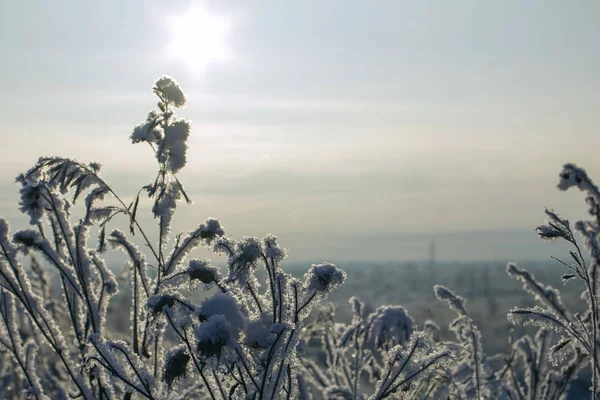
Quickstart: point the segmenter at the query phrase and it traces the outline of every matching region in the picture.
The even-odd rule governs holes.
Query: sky
[[[190,53],[178,58],[171,53],[175,18],[188,15],[192,2],[106,0],[102,2],[22,0],[0,2],[0,142],[0,214],[19,224],[26,220],[19,214],[16,177],[42,155],[58,155],[102,163],[104,176],[129,199],[155,176],[155,163],[149,148],[129,143],[130,132],[156,104],[150,89],[155,79],[164,73],[177,78],[187,95],[189,104],[179,114],[193,121],[188,164],[180,176],[195,204],[179,208],[174,230],[188,231],[207,217],[218,217],[234,237],[276,233],[293,260],[426,260],[430,240],[436,241],[439,259],[478,260],[540,259],[555,253],[555,249],[537,241],[533,228],[543,221],[543,207],[550,207],[573,220],[586,217],[582,194],[556,190],[562,164],[573,161],[599,179],[600,72],[600,3],[593,1],[400,1],[317,0],[207,1],[194,3],[227,24],[221,40],[227,54],[201,68],[191,69],[188,61],[198,58],[209,39],[185,40]],[[143,223],[154,224],[148,212]]]

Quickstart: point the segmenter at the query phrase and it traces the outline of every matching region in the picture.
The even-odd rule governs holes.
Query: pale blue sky
[[[188,230],[192,221],[216,215],[235,236],[278,233],[293,259],[417,259],[427,257],[427,237],[437,237],[441,258],[464,259],[482,258],[505,259],[546,256],[551,248],[534,246],[533,228],[543,219],[542,208],[550,205],[569,218],[584,217],[581,195],[556,191],[557,175],[563,163],[571,161],[581,165],[600,181],[599,135],[600,115],[600,3],[593,1],[279,1],[204,1],[208,9],[233,21],[225,42],[234,56],[232,62],[211,65],[199,76],[165,55],[169,33],[165,20],[188,9],[189,1],[22,1],[0,1],[0,95],[2,156],[0,214],[16,218],[16,186],[7,185],[40,155],[55,154],[102,162],[106,176],[129,195],[152,178],[153,159],[145,148],[128,144],[128,134],[155,104],[149,89],[155,78],[166,73],[178,79],[188,95],[189,105],[180,115],[194,120],[189,163],[181,176],[196,204],[183,208],[175,227]],[[464,236],[452,232],[480,232]]]

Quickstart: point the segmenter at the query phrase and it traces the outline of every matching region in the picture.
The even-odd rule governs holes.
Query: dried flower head
[[[237,245],[238,260],[244,263],[253,263],[261,257],[262,251],[262,247],[261,243],[257,238],[253,237],[244,237]]]
[[[330,263],[322,263],[320,264],[313,264],[309,270],[304,276],[305,280],[304,287],[309,292],[329,292],[342,284],[346,277],[346,273],[335,265]]]
[[[157,295],[153,296],[148,299],[148,307],[152,312],[153,315],[156,316],[162,313],[165,308],[171,308],[175,305],[176,299],[173,295],[167,294]]]
[[[43,187],[42,184],[28,184],[24,182],[23,186],[20,190],[21,199],[20,202],[20,210],[25,214],[29,215],[31,224],[34,225],[38,223],[42,217],[46,206],[46,202],[42,194]]]
[[[167,355],[164,370],[164,378],[168,386],[171,387],[174,381],[181,378],[185,378],[187,367],[191,358],[187,351],[186,345],[180,345],[171,350]]]
[[[204,260],[192,259],[191,261],[190,259],[186,273],[192,281],[197,280],[203,283],[208,284],[216,281],[218,274],[218,269],[210,264],[209,260]]]
[[[210,244],[213,240],[217,237],[223,236],[225,233],[224,229],[221,225],[219,220],[215,218],[208,218],[199,226],[200,232],[200,237]]]
[[[185,106],[186,102],[186,98],[184,94],[177,81],[171,77],[166,75],[164,75],[156,81],[154,86],[153,91],[158,96],[167,104],[179,108]]]
[[[203,301],[198,311],[199,318],[208,320],[211,316],[218,315],[224,316],[228,321],[233,332],[239,333],[243,327],[244,323],[244,317],[236,300],[230,295],[223,293],[216,293],[215,295]]]
[[[232,326],[225,316],[221,315],[212,315],[200,325],[195,330],[198,352],[205,357],[214,357],[219,358],[224,347],[228,345],[231,341],[233,336]]]
[[[265,249],[265,253],[266,257],[275,261],[278,262],[282,261],[287,255],[287,250],[279,246],[278,242],[278,238],[272,234],[268,234],[263,240],[263,245]]]

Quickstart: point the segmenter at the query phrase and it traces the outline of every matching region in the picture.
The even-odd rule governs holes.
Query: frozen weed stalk
[[[42,157],[30,170],[16,178],[20,186],[20,210],[29,217],[31,228],[11,233],[7,221],[0,218],[0,398],[64,399],[69,398],[96,399],[349,399],[564,399],[578,373],[590,366],[592,398],[598,395],[598,329],[597,266],[600,255],[600,192],[584,171],[571,164],[564,166],[559,187],[564,190],[576,186],[588,194],[586,200],[592,220],[575,223],[575,231],[582,235],[590,257],[588,263],[568,221],[547,209],[548,222],[536,230],[544,240],[563,239],[572,245],[569,262],[556,259],[567,268],[563,281],[581,280],[588,309],[578,313],[566,309],[558,290],[539,283],[530,273],[512,263],[506,268],[541,305],[534,308],[513,308],[508,316],[512,323],[539,326],[538,334],[509,340],[506,353],[488,357],[483,350],[481,334],[468,312],[465,300],[444,286],[434,286],[435,295],[458,314],[449,327],[457,339],[445,340],[436,322],[428,320],[420,328],[404,307],[384,305],[370,311],[359,299],[351,297],[352,321],[337,323],[333,306],[321,303],[345,281],[346,273],[331,263],[313,264],[300,280],[284,271],[281,265],[287,255],[275,236],[231,238],[217,219],[208,218],[186,233],[171,234],[171,223],[178,203],[191,201],[177,175],[185,166],[190,122],[174,114],[187,100],[176,80],[163,75],[152,88],[159,105],[132,132],[130,141],[147,145],[157,161],[157,174],[154,180],[140,189],[131,202],[125,202],[100,175],[101,165],[57,157]],[[111,330],[106,322],[123,314],[110,315],[109,304],[119,295],[130,302],[129,325],[125,330]],[[143,196],[148,196],[157,231],[155,242],[139,221]],[[103,259],[110,249],[122,252],[125,268],[117,277]],[[191,252],[202,245],[227,261],[222,269],[209,260],[191,258]],[[194,301],[189,292],[205,290],[203,301]],[[112,227],[124,218],[127,230]],[[83,203],[79,208],[71,207],[77,200]]]
[[[152,89],[158,100],[158,107],[131,133],[131,142],[148,144],[157,162],[157,177],[138,192],[128,205],[100,175],[100,165],[57,157],[42,157],[30,170],[18,177],[21,188],[21,210],[30,217],[31,229],[10,234],[8,223],[0,219],[1,260],[0,265],[0,341],[12,367],[3,362],[3,377],[13,373],[12,388],[3,393],[12,397],[105,399],[122,398],[170,399],[195,397],[268,399],[298,397],[299,368],[297,346],[304,321],[313,306],[344,281],[345,273],[334,265],[326,263],[312,266],[303,282],[284,272],[280,265],[287,255],[273,234],[263,238],[245,237],[238,241],[228,237],[218,219],[208,218],[188,233],[171,236],[171,222],[179,201],[191,202],[176,174],[185,166],[190,122],[177,116],[174,111],[186,105],[186,97],[176,81],[164,75],[156,81]],[[110,248],[121,250],[128,263],[126,274],[130,283],[129,295],[131,303],[129,335],[116,340],[117,332],[107,332],[106,320],[109,301],[117,292],[117,279],[101,257]],[[139,222],[140,198],[145,194],[152,200],[152,214],[157,222],[158,242],[153,243]],[[207,246],[227,258],[227,271],[221,271],[208,260],[188,259],[189,253],[199,246]],[[53,298],[46,270],[49,265],[59,276],[61,298]],[[211,293],[200,305],[191,301],[181,291],[203,288]],[[128,220],[128,233],[110,227],[120,215]],[[80,199],[84,201],[83,215],[77,218],[71,214],[71,205]],[[254,274],[258,268],[266,269],[266,282],[262,286]],[[131,238],[140,235],[146,249],[139,249]],[[97,244],[89,245],[89,233],[98,231]],[[32,268],[26,269],[22,264],[30,262]],[[45,268],[36,261],[44,258]]]
[[[571,353],[570,361],[564,366],[565,370],[581,368],[581,362],[576,363],[583,358],[590,366],[592,384],[590,388],[593,400],[599,396],[598,380],[600,371],[598,360],[598,324],[599,324],[597,291],[598,287],[598,263],[600,259],[600,208],[600,191],[584,170],[573,164],[566,164],[560,174],[559,190],[566,190],[575,186],[586,194],[586,202],[592,221],[578,221],[575,225],[575,230],[583,237],[585,246],[589,253],[589,265],[585,257],[568,220],[562,218],[553,211],[546,208],[547,222],[539,226],[536,230],[541,239],[546,241],[563,240],[573,247],[569,252],[569,262],[553,257],[568,270],[561,278],[565,284],[572,280],[577,279],[583,283],[584,290],[581,296],[587,303],[587,309],[582,312],[571,312],[563,303],[558,290],[540,283],[528,272],[511,263],[507,268],[508,274],[522,282],[525,290],[533,295],[540,305],[533,308],[513,308],[507,316],[513,324],[533,325],[556,332],[560,337],[559,342],[550,349],[550,353],[558,359],[563,359]]]

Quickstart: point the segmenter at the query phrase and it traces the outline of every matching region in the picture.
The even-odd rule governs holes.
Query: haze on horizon
[[[556,251],[537,243],[533,230],[543,219],[544,205],[573,220],[584,217],[583,197],[574,192],[562,193],[555,189],[562,164],[574,161],[599,181],[600,69],[600,3],[593,1],[383,1],[203,1],[201,5],[232,22],[223,39],[232,56],[225,62],[215,62],[197,71],[168,55],[169,29],[167,18],[187,12],[190,1],[116,1],[93,2],[36,0],[0,3],[0,88],[2,160],[0,171],[0,215],[19,221],[15,176],[29,167],[40,155],[59,155],[100,162],[109,181],[130,195],[153,178],[154,162],[146,147],[130,145],[128,134],[154,104],[149,85],[159,76],[166,73],[178,79],[188,96],[188,105],[180,114],[194,121],[188,163],[180,177],[196,204],[179,208],[175,228],[186,231],[208,216],[218,217],[233,236],[277,234],[293,260],[398,260],[426,258],[429,240],[436,239],[441,257],[455,260],[545,258]]]

